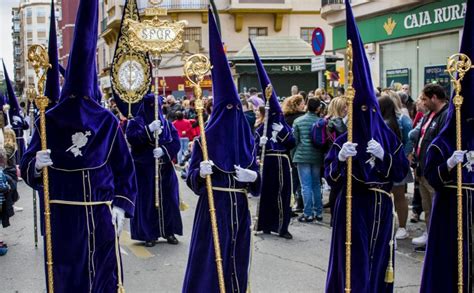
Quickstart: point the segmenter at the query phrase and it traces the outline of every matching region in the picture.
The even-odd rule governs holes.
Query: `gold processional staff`
[[[472,65],[470,58],[464,54],[460,53],[452,55],[448,58],[447,71],[451,75],[451,80],[454,85],[455,94],[453,101],[456,112],[456,150],[462,150],[462,140],[461,117],[461,109],[464,99],[460,94],[462,89],[461,82],[467,72],[471,69]],[[457,163],[457,223],[458,257],[458,292],[463,293],[463,220],[462,183],[462,163]]]
[[[351,292],[351,260],[352,230],[352,157],[347,157],[347,179],[346,202],[346,238],[345,247],[346,245],[345,254],[345,292]],[[351,40],[348,40],[346,54],[348,66],[348,87],[346,91],[347,107],[348,111],[347,116],[347,141],[352,143],[353,137],[353,103],[355,96],[355,90],[352,85],[354,79],[352,70],[353,62],[353,52]]]
[[[44,47],[40,45],[32,45],[28,51],[28,60],[32,65],[38,78],[39,78],[37,86],[38,92],[35,101],[36,105],[40,112],[40,128],[41,148],[43,151],[47,150],[46,123],[45,110],[48,105],[49,101],[48,97],[44,96],[44,84],[46,80],[47,70],[52,67],[49,63],[48,53]],[[48,292],[54,292],[53,263],[52,248],[50,212],[49,185],[48,168],[44,167],[42,172],[43,180],[45,226],[46,248],[47,260],[46,260],[48,276]]]
[[[204,124],[203,114],[204,108],[202,97],[202,91],[200,84],[211,68],[211,64],[209,60],[205,55],[199,54],[195,54],[188,58],[184,66],[184,72],[187,78],[191,83],[193,88],[195,100],[196,109],[198,116],[200,131],[203,159],[205,161],[209,160]],[[217,270],[220,293],[226,293],[225,287],[222,262],[218,229],[212,186],[211,175],[206,175],[206,185],[208,197],[210,217],[211,217],[211,223]]]

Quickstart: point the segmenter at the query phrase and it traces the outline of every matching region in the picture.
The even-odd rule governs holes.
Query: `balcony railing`
[[[321,6],[331,5],[336,4],[343,4],[346,2],[343,0],[322,0]]]
[[[209,4],[209,0],[164,0],[159,6],[159,7],[168,9],[169,10],[206,10]],[[142,11],[147,7],[140,7],[139,5],[140,11],[140,12],[144,12]]]

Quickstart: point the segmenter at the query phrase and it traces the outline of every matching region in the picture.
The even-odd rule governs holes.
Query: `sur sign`
[[[318,56],[322,54],[323,54],[325,47],[325,42],[326,42],[324,33],[322,29],[318,27],[314,29],[312,36],[312,48],[315,55]]]

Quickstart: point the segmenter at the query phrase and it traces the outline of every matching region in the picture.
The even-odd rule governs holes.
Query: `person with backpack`
[[[320,222],[323,220],[322,214],[323,210],[320,186],[321,167],[323,162],[323,156],[324,152],[320,149],[313,147],[312,130],[314,124],[323,119],[318,116],[321,106],[320,100],[315,98],[310,98],[307,104],[307,113],[295,120],[293,125],[296,144],[293,155],[293,161],[297,166],[299,177],[301,183],[304,206],[303,214],[297,220],[301,222],[313,222],[315,219]]]

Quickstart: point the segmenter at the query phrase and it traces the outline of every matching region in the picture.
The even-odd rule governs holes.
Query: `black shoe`
[[[424,246],[419,246],[414,248],[414,251],[417,252],[425,252],[426,250],[426,245],[422,245]]]
[[[144,247],[154,247],[155,245],[155,241],[146,241],[144,245],[146,246]]]
[[[174,245],[178,244],[179,242],[177,238],[173,235],[166,237],[168,243]]]
[[[298,217],[299,215],[296,211],[292,211],[291,214],[292,219],[294,217]]]
[[[293,239],[293,237],[291,233],[288,232],[281,234],[278,236],[289,240],[292,239]]]
[[[318,222],[322,222],[323,221],[323,217],[321,216],[315,216],[315,220]]]
[[[303,214],[298,218],[299,223],[300,222],[307,222],[305,223],[313,222],[314,220],[313,216],[307,216]]]

